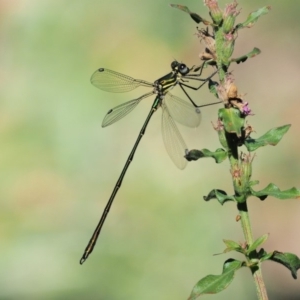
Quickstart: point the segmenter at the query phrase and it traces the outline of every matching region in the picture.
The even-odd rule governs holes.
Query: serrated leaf
[[[224,263],[223,267],[223,271],[221,275],[209,275],[200,280],[194,287],[190,296],[188,300],[193,300],[198,298],[200,296],[206,294],[213,294],[218,293],[227,288],[234,278],[235,272],[242,267],[243,262],[237,260],[229,259]]]
[[[287,199],[298,198],[300,197],[300,190],[294,187],[290,189],[282,191],[274,184],[272,183],[270,183],[267,187],[260,191],[254,191],[251,187],[250,189],[251,195],[258,197],[261,200],[265,200],[268,196],[272,196],[279,199],[283,200]]]
[[[227,153],[224,149],[218,148],[215,152],[211,152],[211,151],[207,149],[197,150],[192,150],[188,152],[185,156],[185,158],[189,161],[193,161],[197,160],[201,158],[205,158],[209,157],[214,158],[216,163],[220,163],[224,161],[227,157]]]
[[[181,5],[174,4],[170,4],[171,7],[176,8],[183,11],[184,12],[188,13],[191,17],[196,23],[201,23],[202,21],[205,25],[209,25],[212,24],[212,23],[204,19],[199,15],[190,11],[188,8],[188,7]]]
[[[249,14],[246,21],[242,23],[237,24],[235,28],[237,30],[247,27],[249,28],[253,26],[256,21],[257,23],[258,18],[266,14],[270,11],[271,7],[270,6],[266,6],[262,8],[261,8],[256,11],[253,12]]]
[[[242,133],[242,129],[244,126],[245,118],[241,117],[240,112],[238,109],[230,108],[229,109],[225,108],[221,108],[220,110],[219,108],[219,117],[223,122],[226,132],[231,133],[236,133],[237,137],[241,137]]]
[[[252,51],[247,54],[242,56],[238,58],[235,58],[231,59],[231,62],[236,62],[238,64],[242,62],[242,63],[246,61],[248,58],[252,58],[261,53],[260,49],[256,48],[255,47]]]
[[[266,241],[269,235],[270,234],[266,234],[262,236],[255,240],[250,246],[247,251],[248,254],[253,251],[255,250]]]
[[[300,259],[295,254],[289,253],[284,253],[276,251],[275,250],[273,254],[270,259],[270,260],[274,261],[283,265],[290,270],[293,278],[296,279],[297,279],[297,270],[300,269]]]
[[[244,143],[248,151],[250,152],[254,151],[260,147],[262,147],[268,145],[276,146],[282,138],[284,134],[288,131],[291,126],[290,124],[282,126],[278,127],[277,127],[270,130],[258,139],[247,138]]]
[[[208,195],[203,197],[204,200],[207,201],[208,201],[212,199],[217,199],[221,205],[228,201],[235,201],[235,200],[234,196],[229,196],[225,191],[217,189],[213,189]]]

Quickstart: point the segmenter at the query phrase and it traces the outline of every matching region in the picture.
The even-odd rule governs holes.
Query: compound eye
[[[178,66],[178,62],[177,61],[173,61],[171,64],[172,71],[173,70],[175,70]]]
[[[180,64],[179,68],[179,72],[183,75],[185,75],[189,72],[189,68],[184,64]]]

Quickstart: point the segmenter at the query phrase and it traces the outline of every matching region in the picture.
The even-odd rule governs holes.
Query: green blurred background
[[[232,192],[228,162],[216,166],[212,159],[190,163],[184,171],[177,170],[164,149],[160,131],[161,111],[154,115],[116,199],[96,248],[84,265],[79,266],[79,260],[99,218],[151,105],[151,99],[140,104],[131,115],[110,127],[101,129],[101,121],[109,109],[144,92],[142,88],[127,94],[112,94],[95,89],[89,81],[91,75],[98,67],[106,67],[137,78],[152,81],[169,72],[171,60],[177,59],[190,66],[199,63],[198,56],[204,46],[194,34],[196,25],[187,15],[168,6],[170,0],[137,1],[80,0],[0,0],[1,25],[0,180],[1,212],[0,299],[103,299],[107,300],[132,299],[186,299],[195,283],[207,274],[220,274],[223,262],[232,254],[213,256],[224,249],[223,238],[244,241],[240,225],[235,222],[236,209],[233,203],[221,207],[216,201],[204,202],[201,197],[215,187]],[[265,5],[272,5],[272,11],[251,28],[240,31],[236,46],[235,57],[248,52],[255,46],[262,50],[262,54],[244,64],[231,66],[241,93],[247,93],[246,98],[255,115],[248,119],[256,131],[252,137],[257,137],[273,127],[291,123],[292,128],[277,147],[267,147],[258,151],[254,163],[253,179],[261,180],[257,190],[272,181],[284,189],[299,185],[299,106],[300,24],[299,17],[300,1],[252,1],[240,0],[241,13],[238,20],[243,21],[249,12]],[[278,250],[300,254],[299,230],[300,222],[300,203],[294,199],[284,202],[269,198],[263,202],[253,198],[249,204],[255,238],[267,232],[271,234],[265,246],[267,250]],[[274,263],[267,262],[263,266],[263,273],[271,299],[300,299],[300,283],[292,278],[289,271]],[[202,125],[194,130],[179,127],[190,149],[216,149],[219,145],[210,121],[216,121],[218,106],[203,109]],[[249,270],[241,269],[227,291],[210,298],[217,299],[255,299],[255,289]],[[200,0],[183,0],[179,2],[205,17],[209,14]],[[214,100],[205,88],[193,96],[199,104]],[[180,89],[176,88],[172,93],[183,97]],[[219,0],[223,7],[228,1]]]

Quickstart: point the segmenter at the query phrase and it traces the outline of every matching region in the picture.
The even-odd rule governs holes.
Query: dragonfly
[[[165,147],[171,159],[179,169],[184,169],[188,163],[184,156],[188,152],[187,147],[179,131],[175,121],[183,125],[194,128],[199,126],[201,119],[201,114],[200,107],[216,104],[221,101],[198,106],[187,93],[186,88],[196,90],[200,89],[203,85],[215,75],[217,71],[205,79],[200,78],[202,73],[204,64],[202,66],[189,68],[184,64],[174,60],[171,64],[171,72],[158,79],[153,83],[133,78],[129,76],[104,68],[100,68],[94,72],[91,78],[91,83],[96,87],[104,91],[111,92],[128,92],[141,86],[151,88],[151,91],[137,98],[110,109],[104,118],[102,123],[102,127],[108,126],[120,120],[132,111],[141,101],[150,96],[156,95],[154,101],[125,164],[94,232],[80,260],[82,265],[92,252],[95,246],[101,230],[107,216],[117,193],[120,188],[128,167],[132,161],[137,148],[145,132],[149,122],[154,113],[160,108],[162,108],[162,134]],[[170,91],[178,84],[187,97],[189,102],[171,94]],[[198,86],[191,85],[190,81],[198,82]]]

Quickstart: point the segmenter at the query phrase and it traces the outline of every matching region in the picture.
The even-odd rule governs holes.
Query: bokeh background
[[[209,159],[190,163],[184,171],[177,170],[165,151],[161,135],[161,111],[155,114],[140,145],[109,215],[96,248],[84,265],[79,266],[79,260],[95,227],[151,105],[151,99],[145,101],[123,120],[105,129],[101,127],[102,120],[109,109],[146,91],[142,88],[127,94],[112,94],[98,90],[89,83],[90,76],[98,67],[106,67],[137,78],[152,81],[169,72],[171,60],[177,59],[191,66],[199,63],[198,55],[204,49],[195,34],[197,25],[185,14],[168,6],[170,0],[137,1],[82,0],[0,0],[1,61],[0,141],[0,225],[1,250],[0,261],[0,299],[132,299],[186,299],[195,283],[207,274],[220,274],[223,262],[229,257],[242,258],[231,254],[212,256],[224,250],[223,238],[244,241],[240,224],[235,222],[236,208],[232,202],[222,207],[215,201],[204,202],[202,197],[215,187],[232,192],[228,162],[218,165]],[[250,12],[265,5],[272,5],[272,11],[260,19],[253,28],[240,31],[236,46],[235,57],[248,52],[255,46],[262,50],[262,54],[242,64],[231,66],[241,93],[247,93],[246,97],[255,115],[247,119],[257,132],[251,136],[258,137],[271,128],[290,123],[292,127],[277,147],[266,147],[259,150],[254,162],[253,179],[260,179],[259,190],[272,182],[284,189],[300,185],[299,154],[299,109],[300,21],[299,17],[300,1],[252,1],[240,0],[241,13],[237,21],[243,21]],[[253,198],[249,203],[254,236],[271,233],[264,249],[291,252],[300,255],[299,229],[300,225],[300,205],[298,200],[279,201],[270,197],[263,202]],[[292,278],[288,270],[274,263],[268,262],[263,264],[263,273],[271,299],[300,299],[300,283]],[[217,106],[204,108],[202,125],[194,130],[179,127],[190,149],[208,148],[213,150],[219,147],[216,134],[211,125],[217,118]],[[255,288],[249,271],[241,268],[227,290],[209,298],[218,299],[256,299]],[[200,0],[181,0],[180,4],[187,5],[193,11],[208,17],[207,11]],[[205,89],[191,94],[199,105],[214,100]],[[172,93],[182,97],[181,89],[175,88]],[[220,7],[229,1],[219,0]]]

